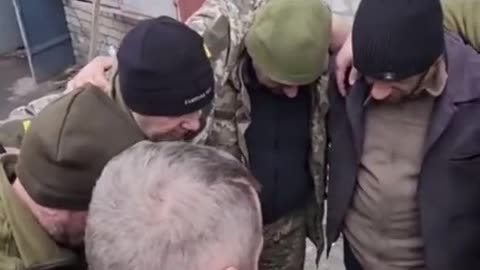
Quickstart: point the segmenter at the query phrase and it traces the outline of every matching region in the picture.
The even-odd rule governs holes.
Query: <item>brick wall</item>
[[[125,0],[102,0],[102,4],[99,21],[99,27],[98,50],[97,55],[108,55],[108,47],[117,48],[124,35],[140,20],[149,17],[138,13],[127,12],[121,8],[121,3]],[[68,24],[70,30],[77,63],[82,64],[86,63],[89,46],[90,38],[92,0],[63,0]],[[204,0],[137,0],[146,2],[151,1],[158,1],[156,5],[151,4],[146,6],[161,7],[161,1],[174,1],[178,4],[179,14],[182,20],[186,19],[191,13],[199,7]],[[339,14],[346,15],[352,15],[358,4],[359,0],[324,0],[331,5],[333,11]]]
[[[99,31],[97,49],[97,55],[108,55],[108,49],[111,45],[116,49],[124,35],[140,20],[148,17],[137,14],[129,14],[122,11],[113,4],[109,5],[102,5],[99,18]],[[86,63],[89,48],[91,27],[92,20],[91,11],[93,6],[91,2],[74,0],[63,0],[67,20],[71,35],[75,56],[78,64],[82,64]]]

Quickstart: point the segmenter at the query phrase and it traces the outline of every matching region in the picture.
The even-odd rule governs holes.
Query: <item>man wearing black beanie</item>
[[[138,126],[149,139],[154,141],[165,140],[190,140],[202,130],[205,118],[214,96],[214,83],[213,72],[206,52],[203,46],[203,38],[184,24],[172,18],[164,16],[143,21],[138,24],[126,35],[121,44],[117,55],[118,63],[118,71],[114,74],[111,95],[118,104],[132,116]]]
[[[130,119],[149,140],[156,141],[184,140],[188,141],[197,138],[206,125],[206,119],[209,114],[214,95],[214,77],[209,58],[209,52],[205,49],[203,38],[185,24],[167,16],[160,17],[141,21],[127,33],[120,45],[117,56],[118,64],[111,69],[108,89],[104,89],[98,86],[95,79],[88,83],[60,94],[52,94],[33,101],[28,106],[16,109],[5,122],[0,122],[0,143],[7,147],[20,147],[25,133],[25,125],[44,107],[72,90],[77,91],[84,86],[107,93],[124,112],[126,117]],[[100,80],[106,80],[103,76]]]
[[[146,138],[153,140],[189,140],[202,129],[202,112],[208,108],[213,98],[213,72],[203,45],[203,39],[195,32],[182,23],[167,17],[141,21],[123,40],[118,54],[119,68],[114,77],[112,90],[110,97],[98,88],[89,84],[59,98],[50,104],[36,118],[19,121],[22,131],[20,136],[13,135],[16,145],[5,144],[7,153],[0,153],[0,269],[86,269],[82,248],[85,223],[93,187],[106,162],[125,149]],[[19,156],[9,146],[21,147]],[[0,135],[0,146],[4,143]]]
[[[424,270],[480,269],[480,199],[480,124],[478,117],[480,110],[480,55],[457,36],[444,30],[442,24],[443,15],[439,0],[406,0],[400,1],[362,0],[357,11],[352,31],[353,65],[363,76],[353,87],[344,99],[335,88],[330,89],[331,108],[328,121],[331,146],[329,150],[330,175],[328,204],[327,233],[329,247],[343,233],[345,240],[345,261],[347,270],[396,270],[419,269]]]

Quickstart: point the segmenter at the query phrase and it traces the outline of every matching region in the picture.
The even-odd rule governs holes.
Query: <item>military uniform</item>
[[[77,257],[74,253],[58,246],[43,229],[38,223],[29,210],[17,197],[11,185],[15,178],[15,174],[13,169],[17,159],[16,154],[4,154],[0,156],[0,269],[5,270],[17,270],[40,269],[45,270],[78,269],[86,269],[86,267]]]
[[[250,98],[243,77],[241,63],[245,63],[245,47],[243,41],[252,24],[255,10],[267,2],[262,0],[256,1],[223,1],[207,0],[202,8],[193,15],[187,22],[189,26],[203,35],[205,40],[206,46],[211,52],[217,85],[212,124],[205,139],[206,144],[226,150],[248,165],[249,157],[245,134],[251,123],[251,107]],[[324,74],[320,79],[308,86],[311,97],[310,136],[310,171],[314,181],[315,197],[307,207],[295,210],[271,224],[265,225],[264,232],[265,242],[260,261],[260,269],[303,269],[305,253],[305,242],[307,234],[317,247],[319,256],[323,249],[323,231],[322,224],[325,183],[324,173],[325,163],[326,132],[324,122],[324,118],[328,109],[326,90],[328,83],[328,77]]]
[[[269,0],[233,1],[207,0],[201,9],[194,14],[186,23],[204,36],[207,48],[211,51],[217,86],[213,123],[206,138],[206,143],[219,147],[232,153],[242,161],[248,165],[248,151],[245,140],[245,133],[251,123],[251,107],[249,95],[242,77],[240,66],[244,59],[244,39],[252,25],[255,11]],[[325,96],[328,79],[325,75],[311,86],[312,101],[311,118],[311,148],[310,167],[314,182],[316,204],[310,204],[308,209],[296,211],[272,224],[266,226],[264,231],[265,243],[260,262],[260,269],[303,269],[303,264],[305,244],[305,236],[309,234],[316,245],[319,254],[323,251],[322,223],[325,182],[323,171],[325,167],[325,135],[324,116],[328,109],[328,103]],[[466,13],[459,8],[453,8],[458,2],[452,1],[446,4],[448,13],[445,27],[455,28],[455,22],[459,25],[459,18],[465,17]],[[467,32],[458,26],[459,30],[474,45],[480,45],[480,40],[475,33]],[[473,21],[477,16],[470,16]]]
[[[255,11],[269,0],[241,0],[237,1],[207,0],[202,7],[187,21],[188,25],[204,37],[206,47],[211,55],[212,65],[215,71],[216,91],[216,96],[212,113],[209,118],[207,128],[197,137],[197,141],[222,148],[233,154],[243,162],[248,165],[248,151],[245,140],[245,133],[250,124],[250,98],[242,78],[239,65],[242,61],[245,49],[244,44],[244,39],[253,22]],[[317,81],[309,86],[312,98],[311,115],[311,144],[310,167],[315,185],[315,201],[305,208],[293,212],[276,222],[265,227],[265,242],[260,264],[260,269],[302,269],[305,249],[305,239],[307,235],[313,240],[318,249],[319,256],[323,249],[323,237],[322,222],[325,187],[324,171],[325,165],[325,141],[326,133],[324,123],[324,118],[328,108],[326,93],[328,78],[324,75]],[[28,117],[37,113],[45,104],[44,99],[39,102],[34,101],[27,106],[15,111],[14,115],[15,119]],[[17,124],[16,128],[21,132],[24,124]],[[45,98],[51,100],[56,99],[56,94]],[[460,9],[448,11],[461,13]]]
[[[87,269],[82,247],[76,253],[75,248],[67,250],[60,247],[38,222],[31,211],[17,195],[11,185],[17,178],[29,196],[36,204],[53,209],[60,209],[68,211],[87,211],[93,187],[104,166],[111,158],[135,143],[144,139],[144,135],[120,108],[99,90],[85,87],[60,98],[43,110],[32,122],[28,119],[9,122],[19,124],[18,130],[23,138],[20,144],[5,147],[6,153],[0,155],[0,269],[12,270],[29,269]],[[109,132],[123,135],[112,139]],[[21,152],[17,151],[21,143]]]

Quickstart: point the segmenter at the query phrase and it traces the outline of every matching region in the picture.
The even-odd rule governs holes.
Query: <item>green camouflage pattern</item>
[[[307,230],[306,214],[305,209],[301,209],[295,211],[272,224],[265,226],[263,231],[264,237],[264,244],[259,263],[259,269],[264,270],[302,270],[304,265],[306,244]]]
[[[34,117],[49,104],[63,95],[60,93],[56,93],[54,94],[50,94],[35,100],[24,106],[19,107],[13,110],[6,119],[0,122],[0,144],[6,147],[20,148],[22,142],[24,137],[25,133],[29,126],[29,120]]]
[[[264,245],[259,264],[259,269],[264,270],[300,270],[304,269],[304,262],[306,254],[306,236],[315,243],[322,243],[322,235],[318,235],[318,229],[322,222],[321,216],[322,212],[318,211],[318,204],[312,198],[306,208],[299,209],[284,217],[274,223],[264,227]]]
[[[252,24],[255,10],[266,2],[265,0],[239,0],[235,1],[207,0],[201,9],[196,12],[186,23],[204,36],[205,44],[210,52],[216,80],[216,96],[212,113],[210,125],[203,139],[204,143],[226,150],[248,165],[248,152],[244,135],[250,123],[250,117],[251,105],[249,96],[240,72],[245,61],[243,55],[245,48],[243,41],[248,30]],[[328,77],[325,73],[310,89],[312,95],[311,142],[310,168],[315,184],[315,198],[316,204],[296,215],[283,218],[278,222],[284,225],[267,226],[265,234],[265,247],[260,265],[260,270],[275,269],[303,269],[306,235],[314,242],[318,249],[317,263],[324,246],[322,219],[324,210],[325,188],[325,151],[326,143],[325,116],[328,110],[327,90],[328,82]],[[292,219],[306,226],[292,226]],[[293,256],[283,256],[284,252]]]

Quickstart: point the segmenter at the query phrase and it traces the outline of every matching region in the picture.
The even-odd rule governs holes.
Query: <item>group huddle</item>
[[[0,269],[175,270],[303,270],[307,237],[317,247],[317,262],[341,236],[344,241],[344,262],[347,270],[431,270],[480,269],[480,185],[474,181],[480,180],[480,54],[480,1],[460,0],[362,0],[353,19],[337,15],[321,0],[264,0],[242,1],[208,0],[185,24],[167,16],[141,21],[124,36],[115,58],[99,56],[82,68],[63,93],[51,94],[13,111],[0,125]]]

